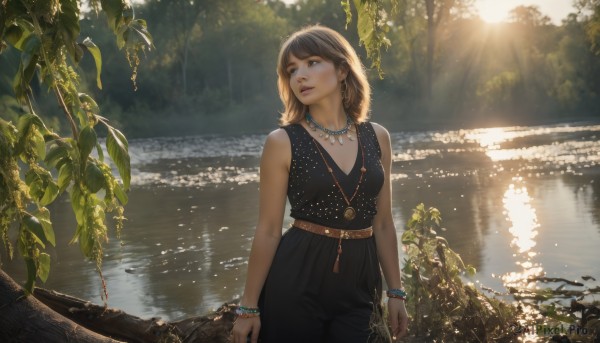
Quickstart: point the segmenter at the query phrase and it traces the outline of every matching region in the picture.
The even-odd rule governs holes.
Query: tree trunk
[[[40,288],[36,288],[34,292],[34,296],[43,303],[61,315],[93,331],[103,335],[112,337],[127,342],[157,342],[161,339],[173,334],[177,334],[175,327],[157,318],[153,318],[145,320],[135,316],[130,315],[120,310],[92,304],[86,301],[71,296]]]
[[[435,12],[435,0],[426,0],[427,24],[427,46],[426,69],[426,95],[429,101],[431,101],[432,95],[433,73],[433,64],[435,47],[436,29],[434,14]]]
[[[229,90],[229,98],[230,106],[233,105],[234,101],[233,92],[233,73],[232,66],[231,55],[228,53],[226,61],[227,65],[228,88]]]
[[[169,343],[229,343],[229,332],[233,327],[235,304],[225,304],[212,314],[190,318],[175,322],[165,322],[158,318],[142,319],[119,310],[92,304],[87,301],[56,292],[38,288],[34,292],[34,296],[25,296],[23,289],[0,269],[0,342],[101,342],[114,343],[118,342]]]
[[[142,319],[117,309],[105,308],[80,299],[56,292],[38,288],[35,292],[35,297],[62,315],[96,332],[128,342],[150,343],[167,342],[177,342],[186,343],[199,342],[222,343],[229,342],[229,333],[233,326],[235,304],[224,304],[216,312],[209,315],[194,317],[175,322],[165,322],[158,318]]]
[[[79,325],[55,312],[32,296],[26,296],[24,290],[4,272],[0,269],[0,341],[5,342],[55,342],[59,343],[66,342],[119,342],[93,332]]]

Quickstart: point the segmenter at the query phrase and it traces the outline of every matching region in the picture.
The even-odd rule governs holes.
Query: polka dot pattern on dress
[[[300,219],[335,228],[346,229],[363,229],[372,225],[373,218],[377,212],[377,197],[383,185],[384,177],[384,171],[381,162],[381,150],[374,130],[371,124],[367,122],[356,125],[364,151],[366,172],[355,198],[351,201],[351,205],[356,211],[356,217],[348,222],[343,217],[344,210],[348,207],[342,194],[335,184],[309,132],[300,124],[292,124],[282,127],[287,133],[291,141],[292,156],[287,193],[291,206],[290,216],[296,219]],[[362,160],[360,147],[356,155],[357,160],[349,174],[345,174],[337,165],[326,150],[322,149],[324,157],[327,161],[340,184],[346,194],[353,194],[361,174]]]

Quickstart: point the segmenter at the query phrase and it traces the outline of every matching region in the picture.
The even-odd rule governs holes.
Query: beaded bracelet
[[[255,308],[240,306],[235,310],[235,314],[240,318],[247,318],[258,317],[260,314],[260,309],[257,307]]]
[[[404,290],[400,289],[390,289],[386,291],[388,298],[397,298],[406,301],[407,299],[407,294]]]

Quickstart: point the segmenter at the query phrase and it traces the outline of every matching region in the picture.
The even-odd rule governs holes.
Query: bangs
[[[291,54],[292,55],[299,59],[304,59],[313,56],[318,56],[331,61],[334,60],[330,53],[327,53],[327,50],[322,42],[318,42],[312,35],[298,35],[290,41],[288,43],[281,52],[281,60],[280,66],[282,73],[286,69],[289,62]]]

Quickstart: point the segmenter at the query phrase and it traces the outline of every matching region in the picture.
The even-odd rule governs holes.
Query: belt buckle
[[[347,239],[351,238],[348,236],[350,236],[348,231],[342,230],[340,235],[342,239]]]

